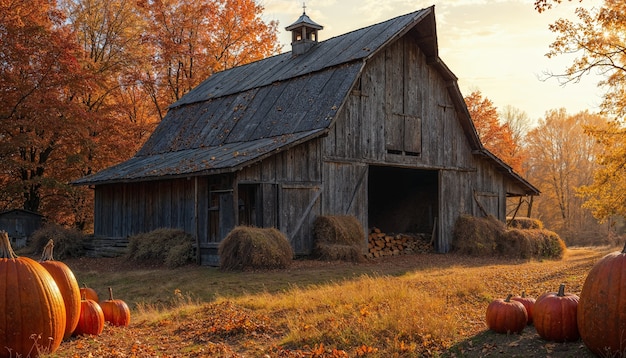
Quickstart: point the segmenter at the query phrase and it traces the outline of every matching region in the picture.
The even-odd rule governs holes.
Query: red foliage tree
[[[464,98],[469,112],[482,143],[489,150],[513,168],[516,172],[521,173],[522,167],[522,160],[519,148],[520,144],[514,140],[513,133],[511,129],[507,123],[501,124],[498,117],[497,109],[489,99],[483,97],[480,91],[475,91]]]

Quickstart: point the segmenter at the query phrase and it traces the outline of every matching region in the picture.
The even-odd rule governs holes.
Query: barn
[[[37,213],[21,209],[13,209],[0,212],[0,231],[6,231],[11,241],[11,245],[15,248],[19,248],[25,246],[29,237],[43,225],[44,217]]]
[[[505,221],[507,197],[532,198],[540,191],[482,146],[453,73],[438,56],[434,6],[318,42],[318,33],[324,29],[305,13],[285,30],[292,32],[292,51],[214,74],[175,103],[142,148],[131,159],[76,181],[76,185],[89,185],[95,189],[94,228],[96,237],[125,237],[163,227],[180,228],[195,236],[199,263],[213,265],[220,263],[216,251],[221,240],[237,225],[276,227],[287,235],[297,256],[310,254],[314,244],[312,225],[319,215],[352,215],[360,221],[365,232],[373,226],[388,232],[433,233],[435,250],[444,254],[451,249],[454,223],[461,214],[492,215]]]

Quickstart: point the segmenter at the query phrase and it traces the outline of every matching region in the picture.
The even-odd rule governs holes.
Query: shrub
[[[21,253],[34,255],[41,254],[45,246],[51,238],[54,243],[54,260],[62,260],[70,258],[76,258],[84,256],[85,252],[83,245],[86,235],[75,229],[70,229],[54,224],[47,224],[32,234],[27,247],[20,251]]]
[[[275,228],[261,228],[242,226],[238,226],[231,231],[222,241],[219,246],[218,251],[220,258],[220,269],[227,270],[266,269],[281,269],[286,268],[290,265],[293,258],[293,251],[289,242],[284,234]]]
[[[315,240],[314,251],[314,255],[319,258],[325,260],[340,260],[354,262],[360,262],[364,260],[365,234],[360,222],[353,216],[318,216],[315,221],[313,230]]]
[[[166,228],[163,228],[144,233],[139,234],[129,237],[129,242],[126,257],[131,260],[163,264],[168,267],[172,268],[182,266],[193,262],[193,236],[179,229]]]

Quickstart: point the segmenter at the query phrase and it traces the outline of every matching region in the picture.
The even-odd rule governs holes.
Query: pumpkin
[[[35,260],[25,257],[19,257],[13,252],[7,232],[0,231],[0,296],[2,300],[0,307],[0,357],[35,357],[44,352],[50,353],[57,350],[63,338],[66,326],[66,314],[62,295],[51,274]]]
[[[526,296],[525,292],[522,292],[522,295],[513,297],[512,300],[518,301],[519,302],[523,304],[526,309],[528,317],[527,324],[529,325],[533,323],[533,313],[534,305],[536,301],[535,298],[530,297]]]
[[[83,287],[80,288],[80,297],[84,297],[83,296],[84,293],[86,299],[89,299],[94,301],[99,304],[99,297],[97,293],[94,289],[89,287],[84,283],[83,282]]]
[[[53,260],[53,250],[54,244],[52,238],[44,248],[42,256],[39,262],[51,275],[59,288],[64,302],[66,314],[66,326],[64,335],[64,339],[69,338],[77,325],[80,314],[81,299],[79,286],[74,274],[70,268],[62,262]]]
[[[623,250],[610,253],[595,263],[585,279],[580,296],[578,307],[578,327],[582,340],[589,349],[600,356],[622,356],[626,350],[626,288],[626,244]]]
[[[126,303],[122,300],[116,299],[113,298],[112,288],[109,286],[109,299],[102,302],[101,305],[104,314],[105,320],[114,326],[128,326],[130,322],[130,312],[129,308]]]
[[[73,333],[74,336],[83,335],[100,335],[104,328],[104,323],[105,321],[103,312],[98,303],[83,296],[81,300],[81,310],[78,323]]]
[[[533,317],[534,325],[539,336],[546,340],[559,342],[572,341],[578,340],[580,337],[577,326],[577,308],[580,297],[574,294],[565,292],[565,285],[561,283],[558,292],[550,292],[542,294],[536,301],[533,310]]]
[[[486,319],[488,328],[498,333],[521,333],[527,324],[527,313],[523,304],[517,301],[511,300],[512,295],[510,293],[506,299],[498,299],[494,300],[488,305],[486,313]]]

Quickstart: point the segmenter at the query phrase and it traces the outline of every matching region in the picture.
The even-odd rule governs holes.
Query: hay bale
[[[354,262],[360,262],[364,260],[365,238],[365,233],[360,223],[356,217],[352,216],[338,215],[340,216],[318,216],[315,221],[313,226],[315,243],[314,248],[314,255],[320,259],[334,261],[338,260]]]
[[[546,258],[557,259],[562,258],[566,249],[564,241],[554,232],[544,229],[523,229],[519,228],[507,229],[504,224],[492,216],[479,218],[468,215],[462,215],[455,223],[453,249],[458,252],[469,255],[476,256],[499,255],[512,258],[534,259],[542,259]],[[539,220],[529,225],[530,219],[522,226],[535,227],[544,227]]]
[[[544,229],[542,230],[537,230],[539,238],[538,250],[538,254],[539,258],[561,259],[566,251],[566,244],[560,237],[557,233],[549,230]]]
[[[525,217],[517,217],[515,218],[507,218],[507,225],[509,228],[524,229],[535,229],[539,230],[544,229],[543,222],[537,219]]]
[[[497,242],[499,238],[506,229],[505,225],[496,218],[492,216],[482,217],[477,217],[469,215],[461,215],[455,224],[454,231],[454,240],[452,244],[452,250],[464,254],[475,256],[484,256],[497,254]]]
[[[538,245],[536,238],[527,230],[515,229],[504,231],[502,239],[498,239],[498,250],[500,254],[506,257],[515,258],[529,259],[536,256],[537,247]]]
[[[261,228],[240,226],[233,229],[220,244],[218,250],[220,261],[220,268],[224,270],[271,269],[283,269],[289,267],[293,258],[293,250],[289,242],[284,234],[275,228]]]

